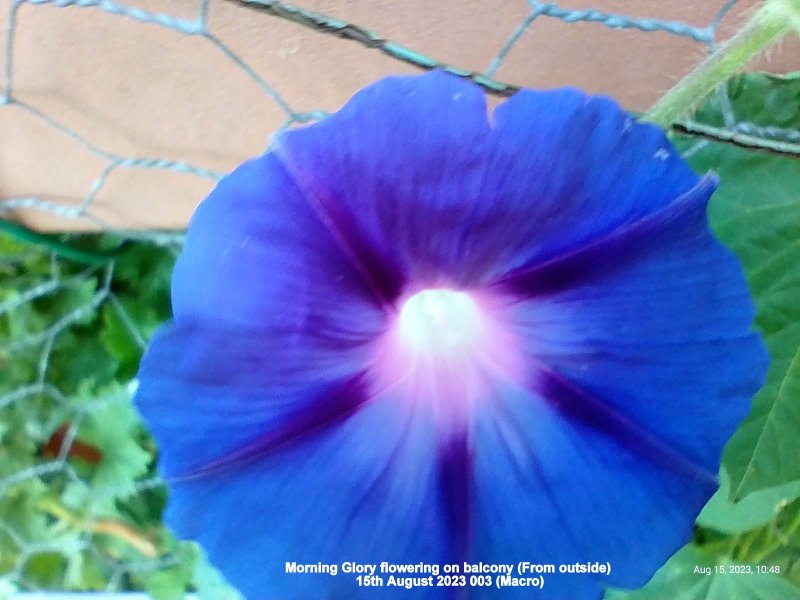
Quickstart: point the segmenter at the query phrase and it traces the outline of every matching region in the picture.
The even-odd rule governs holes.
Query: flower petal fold
[[[550,400],[533,388],[507,388],[487,412],[480,415],[476,428],[476,510],[475,561],[516,563],[523,561],[555,566],[556,573],[544,574],[546,597],[554,600],[601,599],[604,586],[638,587],[689,538],[694,518],[714,488],[714,484],[659,465],[590,423],[580,422],[551,409]],[[611,575],[593,573],[559,574],[559,565],[595,563],[611,564]],[[529,589],[504,589],[503,598],[528,598]],[[497,595],[476,593],[475,598],[493,598]]]
[[[636,122],[609,99],[588,96],[572,88],[543,92],[523,90],[497,108],[490,124],[482,91],[475,85],[439,71],[419,77],[390,77],[362,90],[340,111],[318,123],[278,135],[273,150],[317,208],[352,244],[352,251],[366,260],[379,262],[387,270],[405,275],[389,289],[389,297],[409,281],[416,286],[444,283],[465,287],[480,285],[515,269],[545,261],[660,209],[695,186],[697,178],[679,157],[660,129]]]
[[[548,91],[522,90],[496,108],[493,114],[493,145],[487,185],[501,201],[497,210],[516,212],[518,225],[507,230],[507,271],[538,264],[568,253],[660,210],[688,192],[697,184],[698,178],[680,157],[661,129],[653,125],[636,121],[608,97],[588,95],[571,87]]]
[[[158,330],[140,366],[137,404],[152,432],[161,445],[160,470],[168,479],[187,478],[234,463],[241,464],[282,444],[290,445],[344,419],[369,398],[360,382],[366,361],[364,349],[358,348],[333,352],[322,348],[312,335],[295,332],[291,338],[265,336],[262,332],[230,328],[218,323],[177,323]]]
[[[381,270],[401,271],[403,278],[385,291],[394,300],[406,284],[433,284],[442,275],[459,284],[477,269],[470,261],[463,261],[467,248],[459,248],[461,242],[469,243],[470,223],[495,218],[490,197],[482,186],[486,148],[490,131],[483,92],[476,86],[438,71],[419,77],[389,77],[357,93],[338,113],[310,126],[283,132],[273,142],[273,150],[320,212],[350,241],[353,250],[363,259],[386,265]]]
[[[512,274],[496,285],[515,300],[505,317],[515,330],[522,332],[529,359],[547,366],[601,401],[692,461],[715,474],[723,446],[748,411],[750,399],[763,382],[769,357],[758,336],[750,331],[754,310],[738,260],[713,237],[706,220],[706,202],[714,186],[703,182],[671,204],[630,226],[546,264]]]
[[[358,587],[355,573],[313,574],[291,573],[292,563],[314,568],[321,564],[341,566],[343,562],[404,564],[453,562],[444,515],[440,508],[435,443],[429,424],[416,413],[405,411],[396,397],[373,402],[347,420],[304,440],[228,469],[211,471],[173,484],[165,521],[179,536],[200,541],[214,564],[249,598],[279,598],[283,600],[396,598],[401,588]],[[425,598],[446,600],[452,596],[447,588],[425,588]]]
[[[272,154],[268,154],[245,163],[221,181],[192,217],[184,248],[177,262],[172,279],[173,312],[176,320],[205,319],[279,334],[312,327],[318,337],[326,336],[334,343],[351,343],[370,338],[382,325],[380,305],[349,256],[343,253],[337,241],[315,213],[307,200]]]

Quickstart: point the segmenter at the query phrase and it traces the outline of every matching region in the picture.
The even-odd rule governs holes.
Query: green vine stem
[[[19,242],[42,247],[60,257],[91,266],[106,264],[122,252],[128,244],[124,242],[118,248],[108,251],[94,251],[82,249],[61,241],[55,236],[36,232],[21,224],[4,219],[0,219],[0,234],[5,234]]]
[[[694,107],[720,84],[739,71],[753,58],[777,42],[793,30],[800,32],[800,0],[767,0],[740,30],[664,95],[641,119],[668,128],[690,112]]]
[[[137,550],[146,557],[153,558],[159,554],[153,541],[130,525],[118,520],[106,518],[87,519],[66,507],[53,498],[44,498],[38,502],[38,507],[45,512],[69,526],[93,534],[101,534],[110,536],[121,540]]]
[[[772,536],[774,538],[770,544],[766,545],[757,552],[755,552],[749,557],[749,561],[753,564],[760,564],[786,544],[785,539],[795,536],[800,530],[800,510],[798,510],[786,529],[781,532],[783,539],[779,536]]]

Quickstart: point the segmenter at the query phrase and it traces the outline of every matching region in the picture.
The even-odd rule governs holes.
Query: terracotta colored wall
[[[158,25],[140,23],[93,8],[22,5],[17,13],[13,62],[13,97],[76,132],[96,146],[118,156],[167,158],[223,172],[265,148],[270,134],[285,122],[288,114],[207,37],[183,35]],[[664,32],[646,33],[630,29],[616,30],[592,23],[567,24],[553,17],[541,17],[525,32],[495,76],[501,80],[532,87],[577,86],[614,95],[628,108],[644,109],[705,54],[703,45]],[[353,42],[318,33],[293,22],[249,10],[223,0],[210,0],[209,30],[215,38],[242,58],[294,111],[335,110],[357,89],[386,73],[415,73],[415,68]],[[483,72],[530,9],[525,0],[297,0],[298,5],[372,29],[390,39],[447,63]],[[74,206],[81,204],[107,163],[18,105],[0,106],[0,198],[32,197]],[[209,180],[163,170],[116,168],[91,202],[90,213],[96,221],[58,218],[41,210],[15,211],[14,216],[42,228],[83,228],[97,225],[130,228],[180,228],[213,183]],[[708,24],[724,0],[560,0],[559,5],[570,8],[592,7],[613,13],[685,21],[700,27]],[[196,0],[127,0],[125,4],[190,20],[198,16]],[[800,69],[800,44],[794,41],[771,53],[769,69],[781,71]],[[730,34],[756,0],[741,0],[721,25],[721,39]],[[12,0],[0,0],[0,28],[4,29]]]

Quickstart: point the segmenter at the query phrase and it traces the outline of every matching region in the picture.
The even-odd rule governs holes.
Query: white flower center
[[[398,331],[400,339],[407,349],[420,358],[434,358],[463,357],[464,353],[479,350],[485,331],[485,320],[479,307],[468,293],[446,289],[428,289],[417,293],[406,300],[402,306],[399,314]]]
[[[521,371],[521,354],[518,343],[505,322],[503,300],[481,290],[461,291],[443,288],[431,288],[406,296],[400,304],[396,319],[376,347],[373,366],[373,383],[378,394],[386,393],[392,398],[401,398],[413,406],[429,410],[442,435],[462,435],[473,411],[508,381],[517,379]]]

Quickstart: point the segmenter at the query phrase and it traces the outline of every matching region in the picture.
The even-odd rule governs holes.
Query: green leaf
[[[771,573],[759,573],[757,565],[741,565],[731,561],[713,561],[701,553],[696,547],[689,545],[679,551],[664,565],[644,587],[635,591],[611,590],[605,595],[607,600],[800,600],[800,590],[777,574]]]
[[[79,429],[79,437],[82,442],[90,444],[100,450],[102,457],[91,479],[91,486],[99,496],[124,497],[134,491],[136,480],[146,473],[153,456],[142,447],[142,428],[131,402],[131,391],[115,383],[104,390],[102,395],[96,396],[83,391],[82,397],[85,407],[85,417]]]
[[[210,564],[204,552],[198,544],[196,547],[197,554],[197,558],[195,562],[194,579],[197,595],[199,600],[243,600],[241,594],[227,583],[225,579],[219,571]]]
[[[102,313],[103,327],[100,337],[109,355],[116,359],[118,366],[116,375],[118,379],[128,380],[135,377],[142,351],[142,347],[139,342],[143,342],[140,332],[133,328],[137,326],[130,319],[124,320],[125,315],[122,311],[121,303],[108,303],[103,308]]]
[[[26,588],[81,589],[145,589],[158,598],[183,598],[193,573],[193,561],[177,551],[177,544],[158,534],[165,493],[153,476],[154,447],[130,405],[129,378],[135,374],[143,340],[152,328],[169,316],[169,275],[175,256],[167,249],[128,244],[117,258],[119,269],[93,268],[51,255],[49,251],[19,243],[0,235],[0,366],[0,571],[13,574],[5,579],[0,575],[0,598],[22,572]],[[113,250],[121,245],[108,236],[74,235],[63,241],[90,252]],[[131,544],[131,536],[153,543],[156,556],[143,560],[142,546]],[[94,526],[100,523],[115,523],[130,530],[123,536]],[[75,434],[72,446],[61,445]]]
[[[719,489],[704,508],[696,521],[699,526],[715,530],[722,533],[734,535],[750,531],[764,526],[774,519],[780,508],[800,497],[800,480],[751,493],[740,501],[735,503],[730,501],[730,478],[724,468],[720,477],[721,484]]]
[[[797,129],[798,113],[800,105],[800,72],[781,74],[766,73],[762,72],[739,75],[731,78],[727,83],[727,95],[734,116],[738,122],[748,121],[757,125],[767,127],[771,126],[787,129]],[[698,109],[695,118],[705,124],[722,127],[725,123],[720,104],[720,96],[712,95],[706,103]]]
[[[187,544],[178,545],[172,542],[177,548],[175,559],[173,564],[167,568],[143,574],[144,587],[153,600],[185,600],[187,590],[192,578],[195,555],[193,548]]]
[[[731,477],[731,495],[738,500],[753,492],[800,480],[800,316],[800,159],[741,148],[730,144],[681,139],[676,142],[682,149],[692,148],[687,154],[691,165],[700,172],[712,170],[720,174],[721,184],[709,208],[711,223],[720,239],[734,251],[742,262],[757,307],[756,326],[762,334],[770,353],[771,363],[765,386],[754,398],[751,413],[726,447],[723,463]],[[776,76],[756,74],[736,77],[728,84],[732,108],[737,121],[749,121],[761,126],[775,126],[795,130],[800,129],[800,75]],[[696,119],[718,127],[724,121],[718,100],[715,96],[698,113]]]
[[[66,568],[66,560],[63,554],[54,550],[52,551],[37,553],[31,556],[25,564],[22,573],[23,577],[42,582],[45,587],[52,587],[60,581]]]
[[[793,327],[783,335],[774,335],[766,338],[772,354],[773,368],[761,393],[755,398],[751,414],[731,441],[726,451],[727,463],[737,483],[733,491],[733,498],[744,498],[748,493],[800,478],[800,401],[800,327]]]

